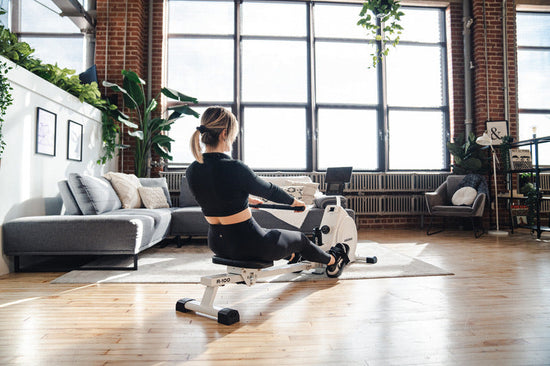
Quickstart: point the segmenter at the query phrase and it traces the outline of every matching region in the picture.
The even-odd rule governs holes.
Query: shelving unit
[[[533,164],[532,169],[506,170],[509,182],[509,188],[510,192],[505,196],[498,195],[507,199],[507,207],[509,215],[511,233],[513,233],[515,225],[513,211],[513,206],[515,202],[520,202],[521,205],[526,205],[528,197],[514,194],[514,191],[519,192],[520,188],[518,183],[518,187],[514,190],[514,183],[513,174],[530,173],[533,178],[536,192],[536,205],[534,225],[520,225],[519,228],[527,228],[537,233],[537,238],[541,237],[542,232],[550,231],[550,217],[548,226],[541,225],[541,205],[544,200],[550,200],[550,196],[544,195],[541,189],[541,173],[546,172],[550,172],[550,167],[539,167],[539,144],[550,142],[550,136],[535,138],[516,142],[511,144],[511,148],[529,147]]]

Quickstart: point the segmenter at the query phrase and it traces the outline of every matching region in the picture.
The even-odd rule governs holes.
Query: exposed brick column
[[[125,69],[134,71],[143,79],[147,81],[148,77],[147,59],[148,51],[149,1],[119,0],[97,0],[96,54],[96,61],[99,82],[106,80],[122,85],[122,79],[121,71]],[[165,10],[164,0],[153,0],[153,57],[152,80],[152,93],[154,97],[159,90],[163,80],[163,66],[162,57],[165,47],[163,18]],[[134,138],[128,135],[125,127],[122,136],[122,143],[131,146],[120,153],[119,160],[120,170],[126,173],[134,173],[134,161],[133,154]],[[101,93],[108,96],[114,93],[100,86]],[[123,101],[120,94],[118,98],[118,107],[123,109]],[[133,117],[132,113],[126,109],[123,111]]]
[[[485,121],[490,120],[505,120],[503,35],[502,0],[473,0],[472,10],[474,19],[473,32],[473,50],[472,54],[474,63],[474,100],[475,132],[478,136],[485,131]],[[516,94],[516,75],[515,52],[516,41],[515,32],[516,25],[515,14],[515,0],[508,0],[506,9],[507,13],[506,24],[506,33],[508,45],[507,53],[508,63],[509,91],[509,124],[511,135],[516,137],[517,131]],[[484,15],[484,1],[485,3],[485,18]]]
[[[474,65],[474,131],[477,136],[481,135],[486,129],[485,122],[489,120],[506,120],[505,87],[504,78],[505,72],[504,55],[503,22],[505,22],[505,30],[507,46],[506,50],[508,83],[508,114],[509,132],[512,137],[517,138],[517,115],[516,78],[517,73],[516,60],[516,33],[515,0],[506,0],[506,19],[503,18],[503,0],[472,0],[472,7],[474,20],[473,31],[473,49],[472,54]],[[507,213],[504,199],[499,199],[499,208],[500,226],[507,222]],[[507,191],[506,176],[502,174],[497,174],[497,192]],[[492,178],[489,183],[491,195],[494,195],[494,184]],[[502,161],[501,156],[498,161]]]

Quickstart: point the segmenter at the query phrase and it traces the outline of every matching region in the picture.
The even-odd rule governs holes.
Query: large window
[[[518,73],[518,94],[519,116],[519,140],[531,139],[535,133],[538,137],[550,136],[550,19],[550,13],[517,12]],[[539,151],[539,165],[550,165],[550,146],[542,144]]]
[[[404,25],[406,30],[398,47],[391,50],[387,61],[375,68],[369,67],[376,46],[367,36],[367,31],[356,25],[362,5],[308,1],[204,1],[169,0],[168,78],[170,87],[197,97],[202,108],[213,104],[229,105],[243,126],[234,154],[255,169],[278,170],[323,170],[331,166],[353,166],[355,170],[374,171],[399,170],[443,170],[447,168],[445,145],[448,122],[446,79],[446,53],[444,11],[438,8],[405,7]],[[194,128],[172,129],[171,134],[179,146],[186,146]],[[174,154],[175,163],[187,164],[193,160],[189,153],[178,150]]]

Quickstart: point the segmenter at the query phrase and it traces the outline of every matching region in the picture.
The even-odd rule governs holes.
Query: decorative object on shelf
[[[37,106],[36,131],[36,146],[35,153],[40,154],[54,156],[56,155],[56,137],[57,115]]]
[[[67,160],[82,161],[82,155],[83,133],[83,125],[73,121],[69,120],[68,122],[67,137]]]
[[[502,144],[504,137],[509,136],[508,129],[508,122],[504,120],[505,121],[486,121],[486,130],[491,140],[491,146],[497,146]]]
[[[510,156],[509,152],[511,148],[511,144],[513,141],[513,137],[509,136],[511,135],[507,135],[502,138],[502,143],[500,144],[501,156],[503,163],[503,168],[506,170],[510,170]]]
[[[479,145],[490,146],[492,157],[493,172],[494,188],[495,206],[496,226],[496,230],[489,230],[488,233],[490,235],[503,236],[508,235],[508,231],[501,231],[499,224],[498,196],[497,177],[496,172],[497,174],[496,163],[496,153],[493,147],[493,141],[487,131],[483,133],[483,135],[477,138],[476,141]]]
[[[404,28],[398,23],[404,14],[400,9],[401,6],[399,0],[366,0],[363,5],[357,25],[364,27],[373,37],[374,41],[381,42],[375,54],[371,54],[372,58],[372,66],[375,67],[382,57],[387,56],[389,51],[387,44],[395,47],[399,43],[401,34]]]
[[[521,193],[527,197],[526,204],[528,209],[526,217],[528,225],[534,225],[535,221],[537,205],[538,201],[537,198],[537,191],[535,185],[532,183],[526,183],[521,189]]]
[[[123,80],[123,88],[116,84],[104,81],[103,86],[111,88],[113,91],[122,93],[127,108],[136,112],[137,116],[137,123],[131,122],[129,116],[120,113],[118,120],[129,128],[128,134],[135,137],[134,157],[135,175],[139,177],[150,176],[151,152],[153,148],[164,160],[173,160],[170,154],[172,138],[162,133],[170,130],[172,124],[183,115],[191,115],[198,118],[199,114],[189,107],[190,104],[197,104],[197,99],[167,88],[162,88],[158,95],[147,102],[144,90],[145,81],[134,72],[130,70],[122,70]],[[152,114],[158,105],[157,99],[162,95],[180,102],[168,108],[172,111],[168,118],[153,117]]]
[[[530,150],[524,149],[509,149],[510,164],[511,170],[525,170],[532,169],[533,167],[531,158],[531,154]]]
[[[482,146],[477,143],[475,135],[472,132],[468,137],[467,141],[461,136],[457,137],[454,142],[448,141],[446,145],[449,151],[453,156],[454,160],[454,164],[452,165],[454,174],[463,175],[472,173],[477,174],[483,174],[487,173],[489,169],[487,156],[482,149]]]

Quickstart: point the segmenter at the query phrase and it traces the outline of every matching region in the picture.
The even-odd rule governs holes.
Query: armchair
[[[453,205],[452,198],[456,191],[464,185],[463,181],[466,175],[451,175],[433,192],[426,192],[425,195],[428,212],[430,216],[430,222],[427,231],[427,235],[432,235],[440,232],[444,230],[447,217],[456,217],[471,218],[475,238],[480,237],[484,232],[482,221],[487,194],[486,183],[484,183],[484,187],[476,186],[477,194],[471,205]],[[444,223],[442,229],[432,232],[433,218],[437,216],[443,217]],[[481,227],[479,229],[476,225],[476,218],[479,222]]]

